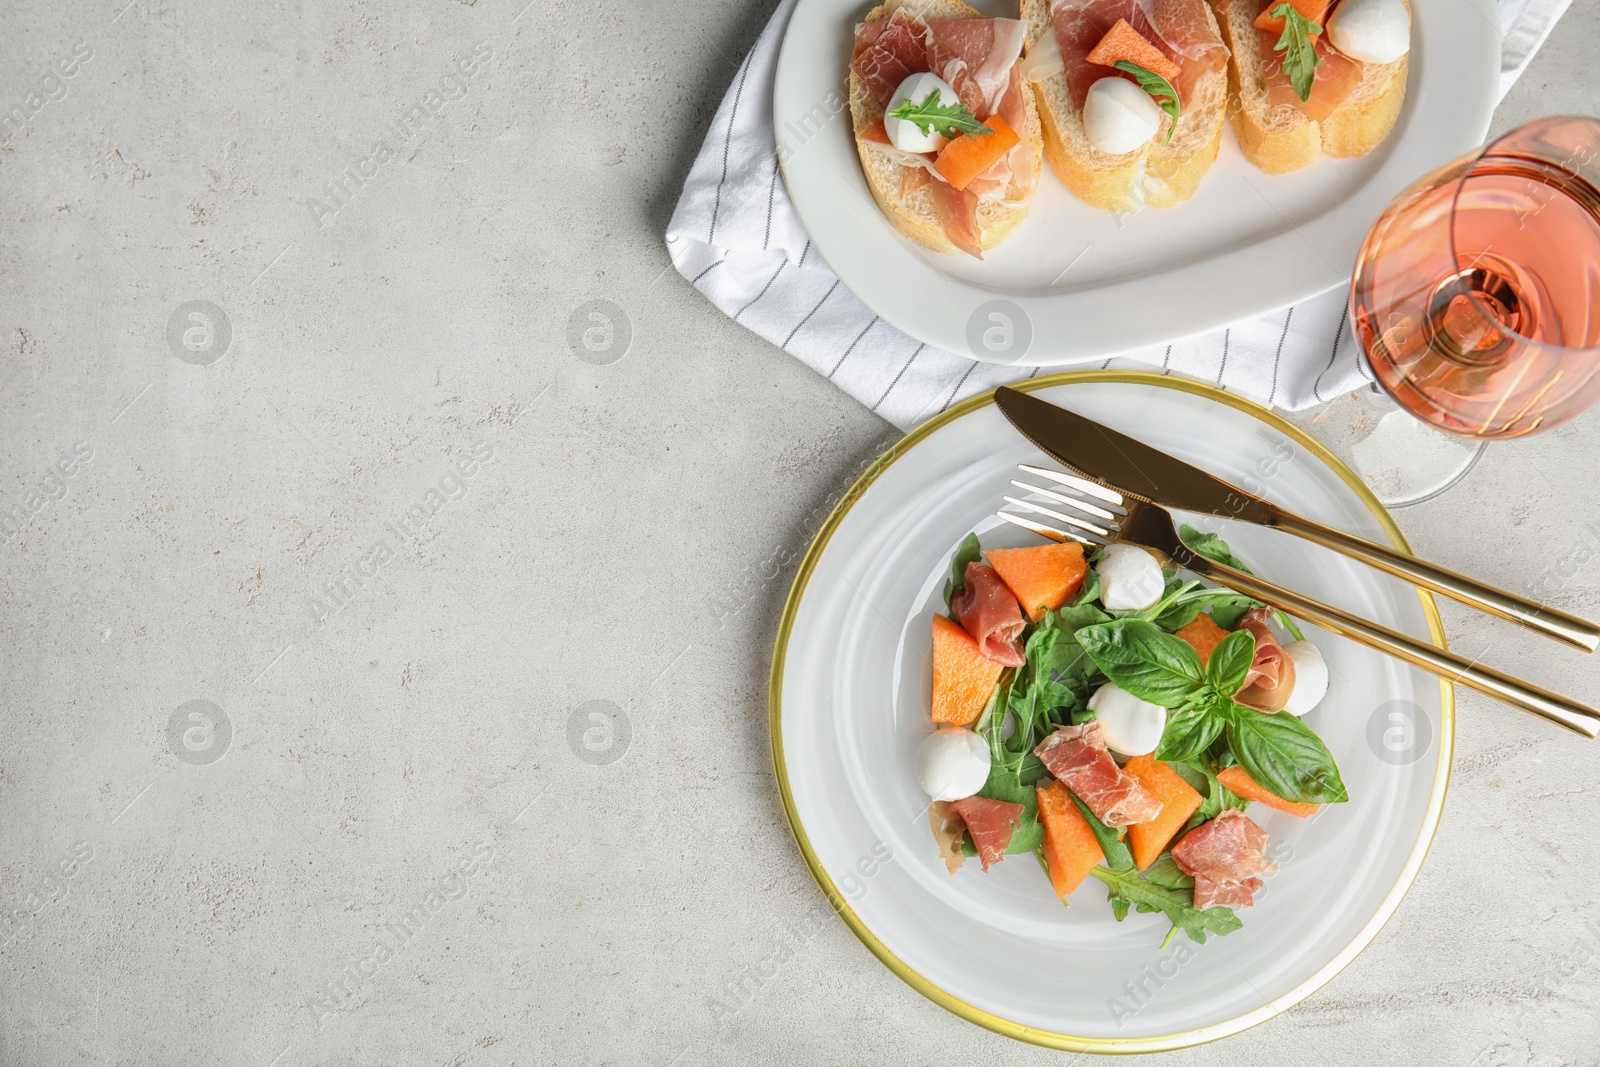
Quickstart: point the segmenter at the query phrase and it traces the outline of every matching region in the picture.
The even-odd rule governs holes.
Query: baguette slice
[[[877,150],[861,134],[884,115],[884,110],[853,69],[849,74],[849,100],[857,148],[869,188],[884,214],[903,235],[929,250],[945,254],[962,253],[947,237],[926,185],[902,198],[902,165]],[[1007,187],[1005,201],[981,201],[977,212],[983,251],[998,246],[1025,218],[1031,205],[1032,193],[1025,200],[1015,182]],[[871,22],[888,18],[902,6],[926,20],[985,17],[961,0],[889,0],[869,12],[864,21]],[[1025,129],[1016,131],[1032,149],[1034,170],[1041,168],[1042,136],[1039,116],[1030,94],[1023,92],[1027,120]]]
[[[1237,102],[1230,119],[1245,157],[1266,173],[1279,174],[1304,168],[1323,156],[1342,157],[1365,156],[1389,135],[1404,103],[1409,56],[1387,65],[1364,64],[1363,81],[1328,117],[1320,121],[1310,120],[1292,105],[1268,103],[1264,64],[1278,62],[1274,53],[1265,50],[1253,23],[1261,8],[1260,0],[1228,0],[1218,5],[1224,38],[1230,49],[1229,80],[1230,96]]]
[[[1084,130],[1081,111],[1074,105],[1064,70],[1032,83],[1044,126],[1045,156],[1055,174],[1077,196],[1094,207],[1117,212],[1135,211],[1143,206],[1170,207],[1189,198],[1218,155],[1227,103],[1228,75],[1223,69],[1202,76],[1184,103],[1170,144],[1164,143],[1173,120],[1164,116],[1162,125],[1150,142],[1133,152],[1117,155],[1102,152],[1090,142]],[[1021,13],[1027,24],[1027,51],[1054,31],[1050,0],[1021,0]],[[1207,16],[1216,31],[1216,20],[1208,5]]]

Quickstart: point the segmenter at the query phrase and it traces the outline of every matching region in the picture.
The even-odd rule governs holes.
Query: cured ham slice
[[[1033,750],[1049,771],[1066,785],[1107,826],[1115,827],[1150,822],[1161,813],[1162,803],[1134,778],[1116,765],[1108,752],[1103,736],[1103,728],[1097,720],[1078,725],[1060,727]]]
[[[1302,101],[1282,69],[1281,54],[1272,50],[1280,35],[1259,29],[1268,104],[1292,106],[1314,122],[1324,120],[1359,87],[1364,78],[1365,68],[1363,64],[1344,55],[1327,43],[1325,34],[1314,38],[1314,47],[1323,64],[1316,68],[1309,99]]]
[[[1255,655],[1241,688],[1233,697],[1236,702],[1263,712],[1274,713],[1280,711],[1287,703],[1295,685],[1295,671],[1293,661],[1279,643],[1267,622],[1276,614],[1271,607],[1259,607],[1249,612],[1241,619],[1239,628],[1248,630],[1255,637]]]
[[[983,870],[987,871],[992,864],[1001,861],[1024,810],[1023,805],[976,796],[948,803],[948,810],[961,818],[978,852]]]
[[[1014,667],[1023,665],[1025,661],[1020,640],[1025,621],[1015,597],[993,569],[984,563],[969,563],[962,588],[951,599],[951,609],[956,619],[978,644],[983,655],[991,661]],[[934,181],[930,187],[936,203],[944,196],[953,195],[970,198],[975,218],[976,198],[970,191],[958,191],[941,181]],[[975,220],[970,238],[975,246],[977,238]],[[980,249],[971,252],[978,256]]]
[[[1260,875],[1272,873],[1278,867],[1264,854],[1271,837],[1240,810],[1228,809],[1186,834],[1172,850],[1172,858],[1180,869],[1194,878],[1194,906],[1202,909],[1213,906],[1239,907],[1253,905],[1253,893],[1264,885]]]
[[[929,70],[928,57],[933,37],[928,26],[921,18],[901,7],[887,19],[858,26],[851,68],[861,79],[880,106],[886,106],[895,89],[911,74]]]
[[[1204,74],[1225,68],[1229,52],[1210,22],[1205,0],[1054,0],[1051,10],[1056,39],[1075,106],[1081,110],[1091,84],[1103,77],[1118,76],[1133,80],[1131,74],[1087,61],[1087,54],[1121,18],[1177,64],[1181,72],[1176,86],[1183,104],[1189,104],[1193,88]]]
[[[963,103],[981,117],[995,113],[1009,84],[1011,69],[1021,55],[1025,37],[1025,24],[1015,18],[933,20],[928,23],[932,37],[928,60],[930,70],[950,83],[962,97]],[[970,84],[973,95],[963,90],[963,81]]]

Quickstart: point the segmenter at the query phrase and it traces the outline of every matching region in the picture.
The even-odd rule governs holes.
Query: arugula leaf
[[[1248,574],[1254,573],[1245,563],[1232,553],[1227,543],[1218,534],[1201,532],[1184,523],[1179,530],[1180,538],[1191,550],[1204,557]],[[1211,605],[1213,620],[1226,629],[1234,629],[1245,614],[1256,607],[1265,606],[1259,601],[1228,590],[1215,590],[1220,599]],[[1279,609],[1275,615],[1276,620],[1287,629],[1296,640],[1303,640],[1304,636],[1291,617]]]
[[[1297,717],[1287,713],[1268,714],[1233,704],[1228,715],[1226,734],[1229,748],[1254,781],[1277,796],[1298,802],[1318,804],[1346,802],[1348,794],[1333,758],[1319,737]]]
[[[1202,795],[1202,804],[1191,816],[1180,833],[1184,833],[1215,817],[1223,810],[1230,808],[1245,809],[1249,802],[1238,796],[1221,783],[1208,761],[1201,757],[1193,760],[1168,762],[1184,779]]]
[[[1143,872],[1145,880],[1160,887],[1177,890],[1193,889],[1194,879],[1179,868],[1169,852],[1164,852],[1152,865]]]
[[[1237,630],[1223,639],[1213,650],[1205,666],[1207,683],[1222,697],[1231,697],[1241,688],[1253,662],[1255,654],[1255,637],[1249,630]]]
[[[1207,694],[1208,699],[1197,699],[1170,713],[1154,755],[1156,759],[1164,761],[1188,761],[1199,757],[1222,733],[1226,724],[1224,718],[1214,709],[1215,695]]]
[[[925,134],[936,128],[939,134],[952,138],[961,133],[988,135],[994,132],[991,128],[978,121],[974,113],[957,100],[946,106],[939,102],[942,98],[940,90],[934,87],[919,104],[909,98],[887,113],[887,117],[893,117],[913,122]]]
[[[1134,861],[1131,851],[1117,831],[1101,822],[1080,798],[1069,790],[1069,795],[1090,827],[1100,846],[1106,862],[1114,870],[1130,870],[1134,868]]]
[[[944,587],[944,598],[947,610],[950,610],[953,596],[964,586],[967,566],[971,563],[981,560],[981,547],[976,534],[969,533],[960,544],[952,560],[951,573]]]
[[[1156,73],[1127,60],[1119,60],[1113,65],[1117,68],[1133,74],[1140,87],[1151,96],[1155,103],[1173,119],[1164,143],[1170,144],[1176,129],[1177,122],[1181,111],[1177,92],[1167,79]]]
[[[1078,595],[1073,602],[1073,606],[1079,606],[1089,604],[1099,599],[1101,591],[1101,579],[1099,573],[1092,563],[1087,569],[1083,583]]]
[[[1100,865],[1088,872],[1107,886],[1115,911],[1118,899],[1134,904],[1142,912],[1163,912],[1175,927],[1181,930],[1197,943],[1204,944],[1209,932],[1222,936],[1241,928],[1242,923],[1230,908],[1216,906],[1202,910],[1193,907],[1191,891],[1158,885],[1146,880],[1133,870],[1118,871]],[[1120,908],[1120,914],[1126,915],[1127,902]]]
[[[1077,632],[1077,639],[1092,660],[1110,680],[1136,697],[1169,708],[1180,707],[1203,684],[1204,672],[1197,653],[1187,642],[1163,631],[1149,620],[1129,618],[1084,627]]]
[[[1283,68],[1293,88],[1302,101],[1308,100],[1313,84],[1316,69],[1322,65],[1322,58],[1317,55],[1311,38],[1324,32],[1322,26],[1304,16],[1289,3],[1281,3],[1272,9],[1271,16],[1285,19],[1282,33],[1273,50],[1283,53]]]

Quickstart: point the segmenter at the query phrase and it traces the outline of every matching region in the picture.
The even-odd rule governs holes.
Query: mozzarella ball
[[[1403,0],[1342,0],[1328,21],[1326,29],[1330,42],[1343,54],[1364,63],[1385,64],[1394,63],[1409,52],[1409,14]]]
[[[1165,592],[1165,576],[1157,560],[1149,552],[1135,546],[1113,544],[1105,548],[1095,567],[1101,581],[1101,600],[1106,610],[1140,610],[1151,607],[1159,601]]]
[[[924,739],[917,752],[915,768],[918,783],[933,801],[954,801],[972,796],[982,788],[989,774],[991,757],[987,743],[974,730],[956,726],[948,726],[939,729]]]
[[[1087,702],[1088,708],[1096,713],[1108,748],[1121,755],[1132,756],[1151,754],[1159,743],[1167,721],[1167,709],[1143,700],[1109,682],[1100,687]]]
[[[931,126],[926,134],[915,122],[887,115],[908,100],[919,106],[931,92],[938,90],[939,96],[938,103],[944,106],[959,102],[958,94],[947,82],[932,73],[922,72],[908,76],[896,89],[888,102],[884,119],[885,130],[893,146],[903,151],[915,153],[937,152],[948,143],[948,139]]]
[[[1284,650],[1294,665],[1295,681],[1293,690],[1283,709],[1297,716],[1303,716],[1315,707],[1325,695],[1329,685],[1329,671],[1320,650],[1308,640],[1299,640],[1284,646]]]
[[[1134,151],[1151,139],[1161,125],[1163,112],[1148,94],[1136,84],[1128,79],[1112,76],[1097,80],[1089,89],[1082,111],[1084,131],[1089,140],[1102,152],[1119,155]]]

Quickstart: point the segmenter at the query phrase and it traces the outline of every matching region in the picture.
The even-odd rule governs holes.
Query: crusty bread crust
[[[1115,156],[1101,151],[1087,139],[1080,111],[1074,106],[1064,71],[1033,85],[1045,132],[1045,156],[1055,174],[1075,195],[1091,205],[1109,211],[1133,211],[1142,206],[1170,207],[1191,197],[1219,151],[1228,93],[1228,75],[1221,70],[1201,78],[1180,116],[1170,144],[1163,144],[1172,120],[1166,118],[1152,141],[1133,152]],[[1028,26],[1026,47],[1030,50],[1054,29],[1050,0],[1021,0],[1021,13]],[[1216,21],[1208,6],[1207,14],[1216,30]]]
[[[883,116],[884,111],[853,69],[849,74],[850,108],[857,147],[869,188],[886,217],[904,235],[921,246],[942,254],[958,254],[962,252],[947,239],[926,185],[905,198],[901,196],[902,166],[884,153],[874,151],[861,135],[865,129]],[[1025,201],[1014,181],[1006,190],[1006,202],[980,201],[978,212],[982,250],[987,251],[999,245],[1027,217],[1032,193]],[[980,18],[984,15],[960,0],[890,0],[869,12],[864,21],[876,21],[890,17],[897,8],[904,6],[927,19]],[[1042,134],[1039,115],[1030,94],[1023,93],[1027,120],[1025,130],[1018,131],[1032,148],[1036,171],[1041,165]]]
[[[1272,57],[1263,55],[1260,37],[1253,24],[1261,6],[1258,0],[1230,0],[1220,7],[1222,32],[1232,54],[1229,64],[1230,119],[1245,156],[1263,171],[1279,175],[1308,166],[1324,155],[1336,157],[1364,156],[1389,135],[1404,104],[1408,65],[1408,56],[1388,65],[1366,64],[1361,85],[1330,115],[1320,122],[1309,120],[1292,105],[1269,105],[1262,64]]]

